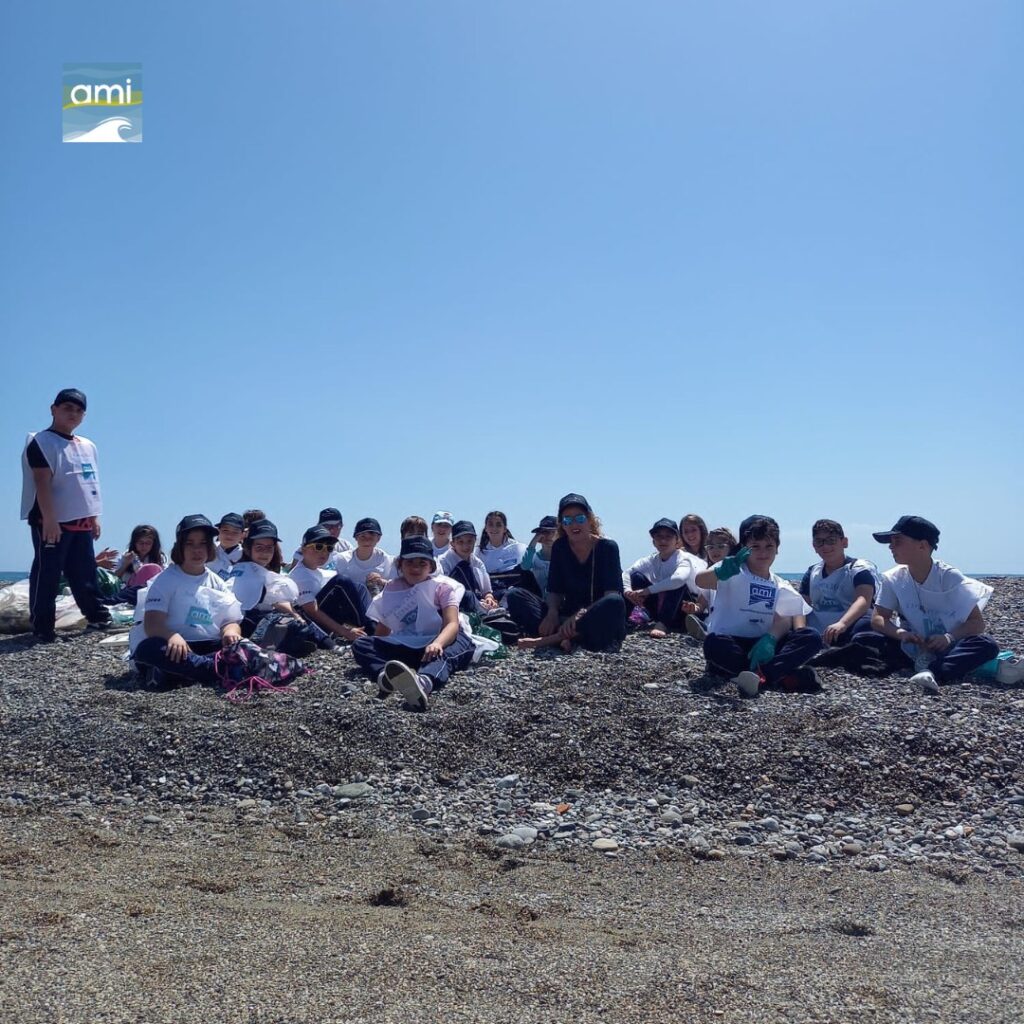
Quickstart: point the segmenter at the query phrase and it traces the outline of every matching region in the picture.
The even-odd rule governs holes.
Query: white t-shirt
[[[983,610],[993,591],[992,587],[972,578],[964,576],[960,571],[940,561],[934,561],[928,576],[923,584],[917,584],[906,565],[898,565],[882,574],[882,585],[875,604],[897,614],[903,627],[926,637],[944,634],[964,623],[976,606]],[[916,645],[904,644],[903,649],[912,656],[916,650]]]
[[[239,622],[242,618],[242,609],[224,581],[208,568],[198,575],[186,574],[179,566],[173,564],[155,577],[149,586],[144,612],[164,612],[167,616],[167,625],[189,642],[196,640],[215,640],[219,638],[221,627],[230,622]]]
[[[358,583],[364,583],[369,574],[376,573],[386,580],[394,578],[395,574],[392,557],[382,550],[375,548],[369,558],[364,561],[359,558],[356,550],[345,552],[337,556],[335,566],[337,573]]]
[[[387,627],[390,631],[387,641],[415,648],[425,648],[437,637],[444,625],[442,611],[446,607],[458,608],[465,591],[464,587],[454,580],[443,576],[432,576],[412,587],[403,579],[391,580],[381,593],[374,598],[366,612],[369,618]],[[460,617],[460,631],[469,632],[466,622]]]
[[[705,570],[707,566],[703,559],[677,548],[668,558],[663,560],[657,551],[633,563],[623,574],[623,585],[625,590],[632,590],[630,578],[631,573],[640,573],[652,582],[648,588],[651,595],[683,587],[695,597],[699,591],[694,582],[694,578],[697,573]]]
[[[498,548],[489,545],[478,552],[483,565],[490,574],[510,572],[518,568],[527,548],[526,544],[510,539]]]
[[[234,566],[241,559],[243,552],[241,544],[227,552],[215,541],[215,557],[207,563],[207,567],[225,580],[229,577]]]
[[[812,609],[789,583],[773,572],[769,580],[754,575],[744,564],[738,575],[718,582],[714,604],[707,621],[707,632],[748,638],[761,636],[770,631],[775,613],[785,617],[808,614]]]
[[[289,572],[289,578],[296,584],[298,592],[295,602],[297,608],[316,600],[318,594],[325,584],[337,574],[335,570],[324,567],[313,569],[306,567],[301,561]]]
[[[477,591],[481,597],[492,592],[492,587],[489,575],[482,560],[472,553],[468,560],[473,572]],[[437,574],[448,576],[462,560],[454,550],[449,549],[447,553],[439,558]]]
[[[451,546],[450,543],[440,548],[432,543],[433,553],[435,560],[439,560],[451,550]]]
[[[290,602],[297,597],[298,590],[296,582],[289,577],[272,571],[254,562],[242,561],[233,567],[227,583],[244,611],[256,610],[262,612],[270,612],[276,603]]]

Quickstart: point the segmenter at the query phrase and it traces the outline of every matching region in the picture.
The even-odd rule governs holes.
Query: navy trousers
[[[822,643],[820,634],[809,626],[787,632],[778,642],[774,658],[759,667],[768,685],[778,684],[784,677],[793,674],[821,649]],[[704,641],[704,652],[709,672],[732,679],[742,671],[750,669],[749,654],[759,638],[738,637],[713,633],[707,635]]]
[[[344,625],[363,628],[372,633],[374,623],[365,615],[371,600],[369,592],[365,585],[337,574],[329,580],[318,593],[316,599],[319,609],[335,621]]]
[[[600,651],[619,647],[625,637],[626,625],[626,603],[622,595],[616,593],[603,595],[587,611],[577,624],[577,641],[588,650]],[[547,605],[535,595],[524,588],[514,587],[506,593],[506,604],[510,616],[527,637],[539,637],[539,624],[547,613]]]
[[[445,684],[453,672],[464,669],[470,665],[474,651],[474,645],[469,636],[460,630],[453,642],[443,649],[441,657],[426,663],[422,662],[425,648],[414,648],[393,642],[389,638],[370,636],[357,638],[352,645],[353,658],[371,680],[376,681],[388,661],[395,660],[402,662],[430,679],[433,689],[437,689]]]
[[[214,655],[222,646],[219,641],[195,641],[189,644],[189,653],[179,662],[172,661],[167,654],[167,639],[160,637],[147,637],[139,643],[133,656],[136,665],[145,666],[153,670],[155,681],[166,681],[166,677],[175,677],[193,682],[206,684],[215,683],[217,679],[214,669]]]
[[[457,563],[447,575],[464,586],[465,592],[460,604],[460,611],[469,614],[483,614],[483,609],[479,598],[483,596],[479,591],[476,577],[471,564],[468,560],[463,559]]]
[[[680,617],[680,606],[687,597],[685,586],[650,595],[645,601],[643,606],[650,616],[653,622],[659,622],[669,629],[679,629],[682,625]],[[651,585],[651,581],[644,575],[638,572],[630,572],[631,590],[641,590]],[[634,606],[627,602],[627,609],[631,610]]]
[[[95,553],[91,531],[62,530],[59,541],[53,545],[44,544],[41,526],[31,525],[31,532],[34,554],[29,580],[30,596],[29,608],[32,631],[38,637],[53,637],[55,630],[55,607],[61,576],[65,576],[79,608],[89,623],[109,622],[109,612],[102,602],[96,579]]]
[[[993,638],[985,634],[962,638],[941,654],[931,654],[929,669],[938,681],[947,682],[962,678],[999,655],[999,646]],[[856,643],[866,648],[876,657],[883,659],[893,671],[913,668],[914,664],[896,640],[874,631],[858,633]]]

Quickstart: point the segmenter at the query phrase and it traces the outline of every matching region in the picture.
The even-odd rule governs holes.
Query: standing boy
[[[874,634],[858,635],[860,644],[872,639],[894,667],[914,667],[917,671],[910,681],[927,693],[938,693],[938,683],[959,679],[994,659],[1000,651],[994,639],[986,634],[982,611],[992,592],[992,587],[963,575],[960,571],[932,557],[941,533],[933,523],[919,516],[901,516],[891,529],[872,534],[878,542],[888,544],[896,566],[884,573],[872,620]]]
[[[821,636],[806,625],[805,615],[812,610],[789,584],[770,570],[779,550],[780,534],[777,522],[768,516],[752,516],[742,522],[739,532],[740,551],[695,576],[696,586],[716,591],[713,608],[708,618],[704,652],[709,672],[732,679],[742,694],[755,697],[762,688],[776,688],[792,692],[818,692],[821,688],[814,670],[805,664],[821,649]]]
[[[76,388],[61,389],[51,406],[52,424],[46,429],[28,436],[22,457],[23,481],[21,517],[28,520],[32,537],[34,556],[30,574],[30,617],[33,635],[43,643],[55,640],[55,606],[61,575],[65,575],[77,604],[92,629],[104,629],[111,620],[97,588],[94,540],[99,538],[102,508],[96,447],[89,439],[74,435],[86,412],[86,395]]]

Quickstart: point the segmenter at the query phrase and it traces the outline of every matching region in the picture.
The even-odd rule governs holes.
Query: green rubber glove
[[[772,660],[776,652],[777,641],[775,636],[769,633],[762,636],[752,648],[749,655],[749,661],[751,669],[755,670],[761,665]]]
[[[719,580],[725,580],[735,576],[739,573],[742,566],[747,560],[750,554],[750,549],[746,547],[742,547],[736,554],[725,558],[718,564],[714,568],[715,574]]]

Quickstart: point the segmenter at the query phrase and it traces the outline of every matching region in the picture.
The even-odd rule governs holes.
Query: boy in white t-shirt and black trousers
[[[234,567],[243,555],[242,543],[246,535],[246,525],[241,514],[230,512],[223,515],[216,525],[217,537],[215,544],[215,557],[208,563],[208,567],[224,580],[228,579]]]
[[[741,549],[696,576],[696,586],[715,591],[714,605],[707,621],[708,634],[703,641],[708,672],[731,679],[745,696],[754,696],[767,687],[790,692],[817,693],[821,688],[816,673],[806,664],[821,648],[821,634],[806,625],[805,616],[812,610],[789,584],[770,570],[779,549],[780,534],[777,522],[768,516],[751,516],[740,525],[739,538]]]
[[[91,629],[106,629],[111,619],[97,588],[94,540],[100,538],[101,501],[96,448],[90,440],[74,434],[86,412],[86,395],[76,388],[61,389],[51,406],[51,426],[28,437],[22,457],[23,480],[21,518],[29,520],[34,553],[29,579],[30,597],[29,607],[32,632],[38,641],[48,643],[55,639],[56,600],[62,574],[66,577],[74,598]]]
[[[937,693],[939,683],[960,679],[996,658],[1000,651],[995,640],[986,633],[982,611],[992,592],[992,587],[963,575],[959,570],[932,558],[941,534],[934,524],[919,516],[902,516],[890,530],[872,534],[879,543],[888,543],[896,567],[884,572],[872,619],[874,633],[858,635],[858,643],[872,643],[893,668],[917,668],[911,681],[928,693]]]

